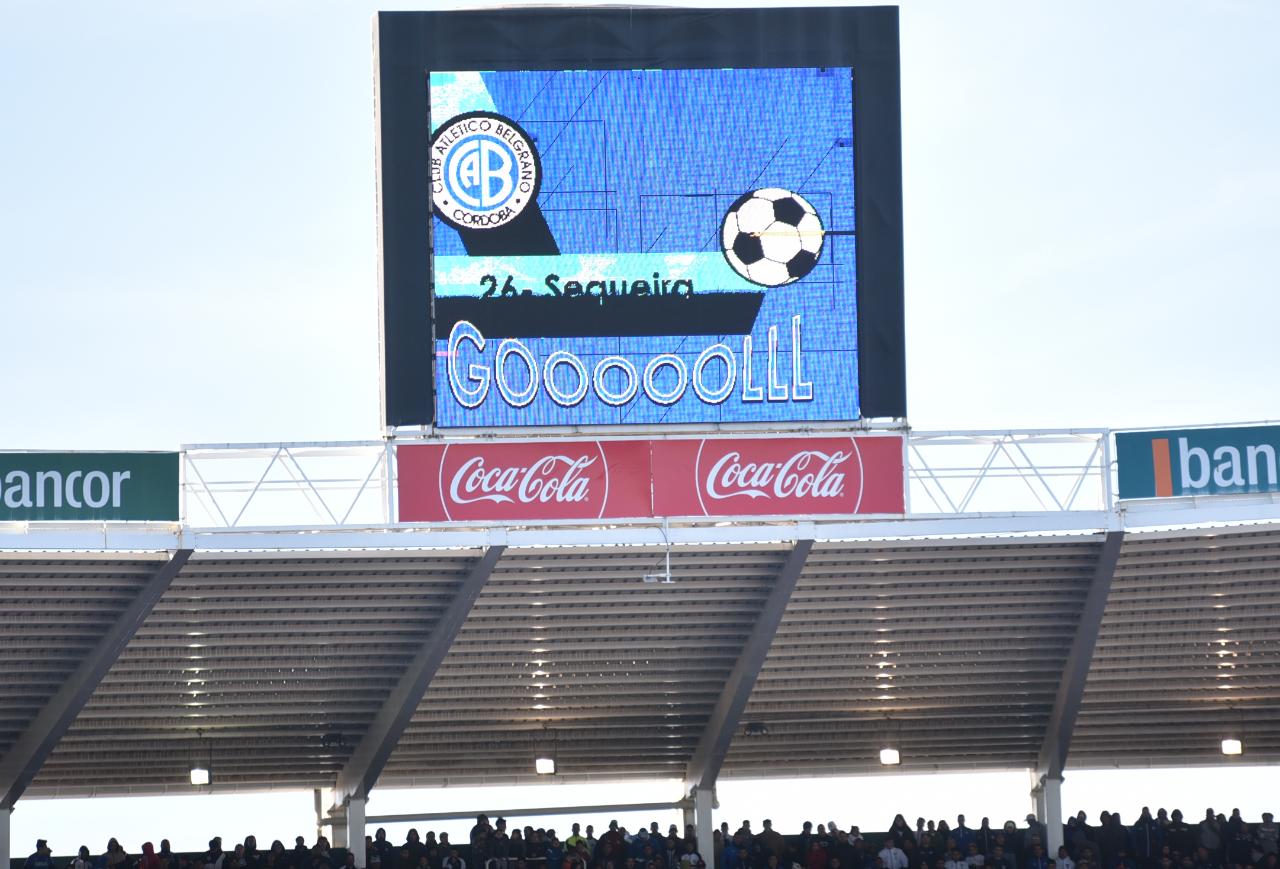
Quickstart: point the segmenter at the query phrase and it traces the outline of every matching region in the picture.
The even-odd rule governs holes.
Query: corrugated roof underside
[[[1163,539],[1126,538],[1110,595],[1069,755],[1071,765],[1116,765],[1221,762],[1220,740],[1235,732],[1244,742],[1247,762],[1280,761],[1280,589],[1280,532],[1257,530]]]
[[[817,546],[811,554],[756,685],[725,765],[725,775],[773,775],[783,768],[815,772],[880,770],[879,749],[896,742],[905,768],[1008,767],[1033,766],[1101,547],[1099,539],[1054,542],[954,543],[943,545]],[[767,728],[767,733],[747,735],[747,723]]]
[[[454,594],[476,554],[459,552],[451,555],[413,558],[371,555],[360,558],[192,561],[185,567],[110,672],[34,782],[39,787],[167,785],[185,780],[196,759],[211,762],[217,784],[329,785]]]

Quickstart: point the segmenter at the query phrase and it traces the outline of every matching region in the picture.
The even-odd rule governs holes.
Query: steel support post
[[[1106,534],[1063,671],[1038,759],[1036,771],[1037,779],[1054,778],[1061,780],[1069,750],[1073,729],[1082,701],[1086,682],[1111,586],[1123,542],[1124,533],[1117,531]]]
[[[359,869],[365,869],[367,858],[365,847],[366,825],[365,821],[366,811],[366,804],[364,799],[356,797],[351,797],[348,802],[346,808],[346,820],[345,829],[348,850],[355,856],[355,866]]]
[[[329,825],[331,828],[330,843],[331,847],[344,849],[348,848],[346,815],[345,809],[341,811],[331,810]]]
[[[327,825],[327,821],[324,810],[325,806],[324,790],[316,787],[313,791],[315,816],[316,822],[316,841],[324,835],[324,830]]]
[[[803,539],[796,542],[785,560],[742,651],[723,688],[685,772],[685,785],[687,794],[698,788],[712,791],[738,725],[793,591],[814,543],[813,539]]]
[[[474,564],[451,602],[383,704],[338,776],[333,792],[333,808],[344,806],[348,797],[366,798],[426,692],[439,666],[446,656],[480,592],[502,555],[506,546],[494,545],[489,547]]]
[[[1033,786],[1030,793],[1033,805],[1033,811],[1037,819],[1042,823],[1046,823],[1046,808],[1044,796],[1044,788],[1042,784],[1038,783]]]
[[[1063,820],[1061,798],[1061,790],[1062,778],[1045,777],[1037,788],[1041,795],[1038,799],[1037,817],[1045,825],[1046,833],[1044,842],[1046,857],[1056,860],[1059,848],[1063,845]]]
[[[10,827],[12,809],[0,807],[0,869],[10,869],[11,834]]]
[[[697,848],[704,862],[710,867],[714,867],[714,826],[713,817],[714,789],[698,787],[692,791],[694,814],[694,819],[697,841]]]
[[[156,604],[193,553],[191,549],[178,549],[163,562],[77,668],[63,683],[55,695],[45,703],[25,731],[12,744],[7,754],[0,759],[0,812],[11,809],[38,772]]]

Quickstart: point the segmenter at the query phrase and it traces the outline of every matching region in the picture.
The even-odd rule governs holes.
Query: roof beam
[[[1061,779],[1099,633],[1100,627],[1119,557],[1124,535],[1124,531],[1113,531],[1106,534],[1064,668],[1038,759],[1037,774],[1040,779]]]
[[[384,703],[338,776],[334,791],[335,807],[341,806],[350,797],[364,798],[368,795],[426,692],[435,674],[505,549],[501,544],[487,548],[468,574],[451,602]]]
[[[42,709],[0,763],[0,812],[12,808],[58,744],[103,679],[192,554],[192,549],[177,549],[151,577],[94,648]]]
[[[530,817],[596,814],[617,814],[627,812],[652,811],[667,811],[682,807],[683,801],[577,806],[563,806],[497,810],[489,807],[482,807],[478,810],[407,814],[395,814],[368,816],[366,820],[368,824],[380,824],[475,819],[480,813],[495,817]]]
[[[741,717],[774,638],[776,632],[814,542],[811,538],[797,541],[785,561],[764,604],[750,635],[724,686],[687,768],[685,775],[685,788],[713,788]]]

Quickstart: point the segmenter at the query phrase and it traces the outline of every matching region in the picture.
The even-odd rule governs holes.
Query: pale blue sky
[[[0,4],[0,337],[0,448],[171,448],[182,442],[349,439],[379,435],[370,17],[397,4],[311,0],[164,2],[3,0]],[[1114,426],[1280,418],[1275,333],[1280,314],[1276,257],[1280,228],[1280,4],[1272,0],[1003,2],[906,1],[901,12],[910,420],[919,428]],[[14,814],[14,854],[29,852],[34,836],[48,834],[60,854],[83,840],[99,853],[107,834],[84,824],[138,816],[137,804],[97,801],[91,810],[67,803],[57,830],[49,804],[26,803]],[[309,832],[310,795],[295,795],[277,810],[237,797],[261,837]],[[159,829],[114,825],[129,849],[167,833],[198,846],[213,806],[195,812],[170,799],[171,818],[196,816],[201,824],[179,834],[163,814],[145,814]],[[916,789],[980,816],[976,801],[996,793],[990,779],[940,775]],[[1086,794],[1087,777],[1069,775],[1063,802],[1093,810],[1116,795],[1116,774]],[[1210,771],[1205,780],[1231,788],[1249,815],[1274,793]],[[811,786],[769,786],[780,803],[829,800]],[[1135,792],[1170,794],[1163,772],[1123,778]],[[743,797],[725,811],[759,819],[772,811]],[[1026,785],[1019,780],[997,790],[1024,814]],[[848,802],[841,823],[888,824]],[[219,807],[228,839],[248,833]]]
[[[0,371],[0,446],[169,448],[180,442],[362,438],[379,434],[370,17],[387,3],[241,0],[198,3],[6,0],[0,8],[0,84],[5,122],[0,142],[0,270],[6,363]],[[901,10],[910,420],[919,428],[1096,426],[1246,420],[1280,417],[1273,335],[1280,315],[1275,249],[1280,232],[1280,3],[1265,1],[906,2]]]

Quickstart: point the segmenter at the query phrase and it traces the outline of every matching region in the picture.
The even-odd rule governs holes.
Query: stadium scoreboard
[[[903,338],[901,178],[897,11],[893,7],[738,10],[548,9],[379,14],[375,21],[384,421],[389,428],[470,429],[768,423],[778,427],[906,416]]]

